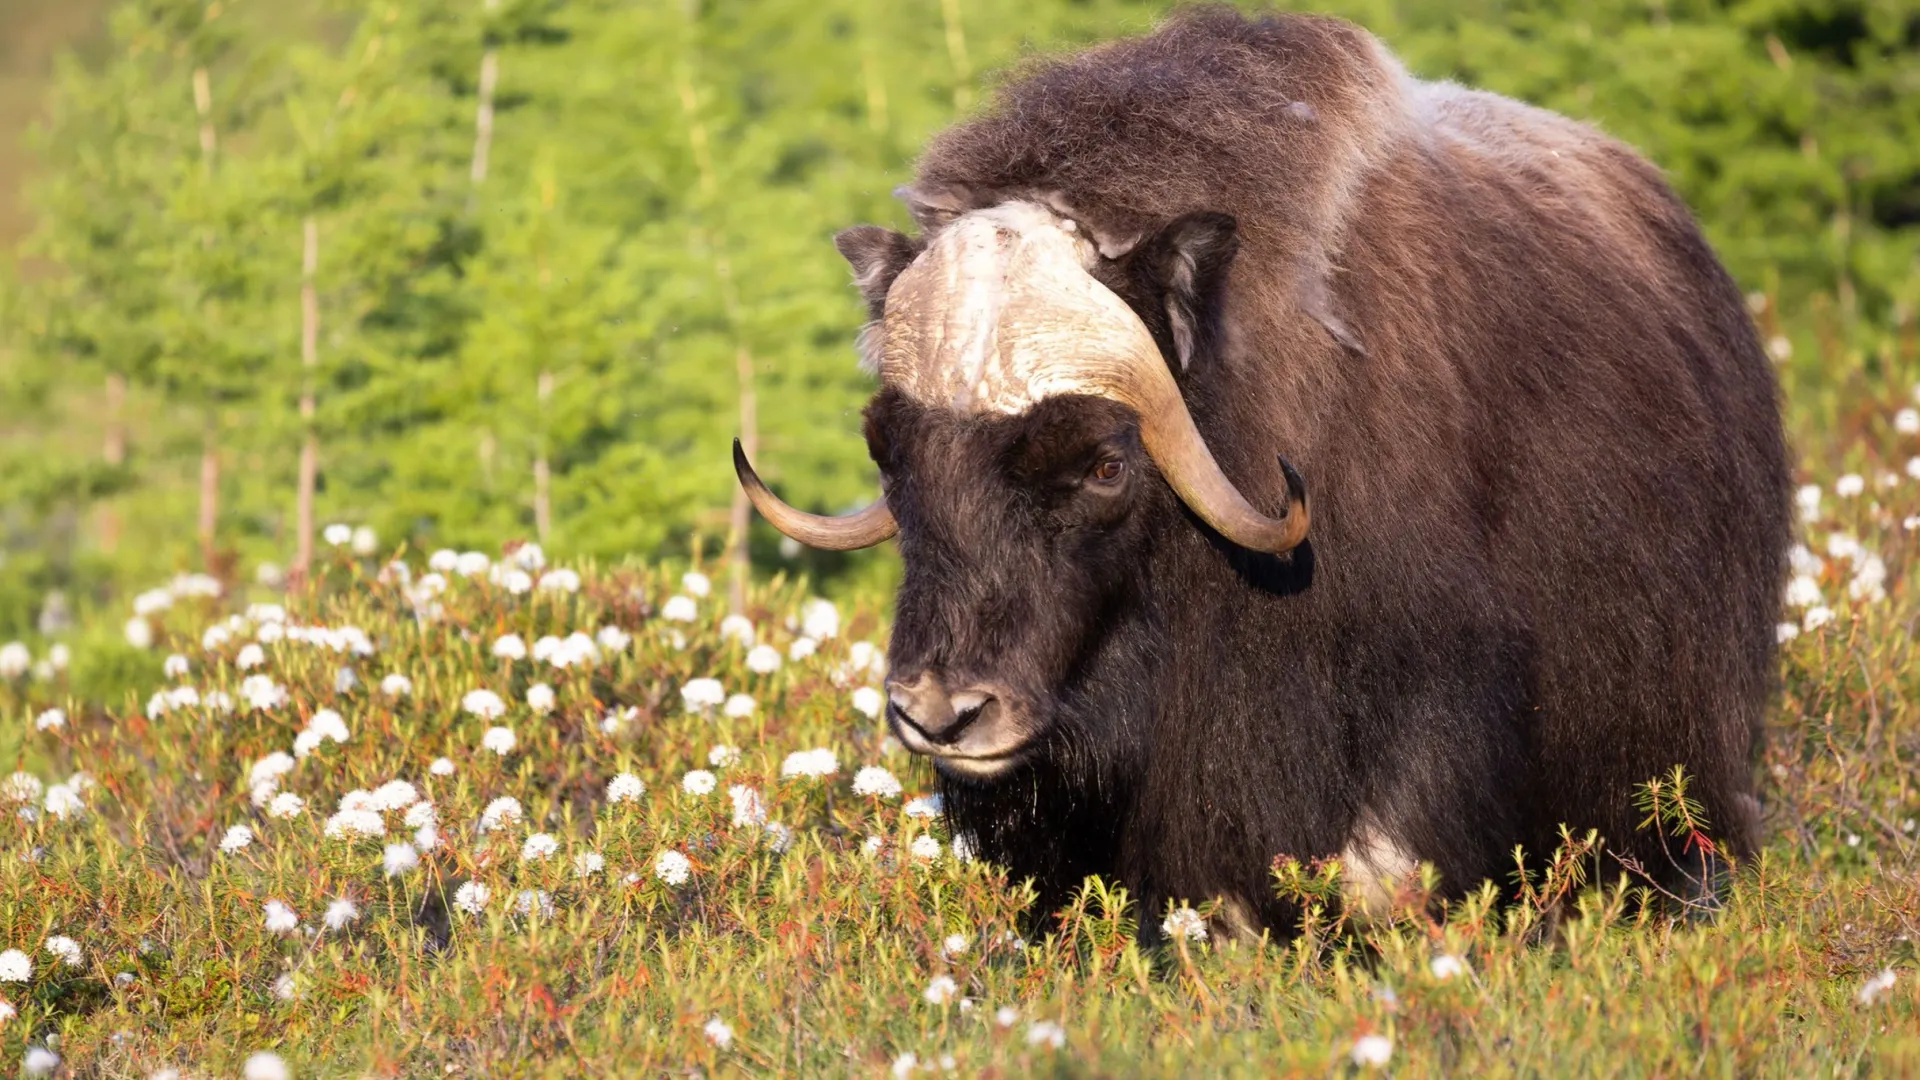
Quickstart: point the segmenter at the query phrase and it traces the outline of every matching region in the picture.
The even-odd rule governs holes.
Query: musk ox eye
[[[1088,479],[1093,483],[1105,485],[1111,485],[1117,483],[1124,474],[1124,462],[1118,459],[1106,459],[1095,465],[1088,474]]]

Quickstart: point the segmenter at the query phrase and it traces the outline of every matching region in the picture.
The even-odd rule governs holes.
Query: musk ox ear
[[[1239,244],[1236,221],[1231,215],[1203,210],[1179,216],[1136,247],[1127,257],[1134,280],[1151,297],[1158,296],[1156,315],[1164,313],[1166,337],[1183,373],[1188,369],[1194,357],[1210,349],[1217,331],[1224,285]]]
[[[892,193],[903,202],[923,234],[930,234],[938,231],[955,218],[979,206],[971,190],[961,185],[922,181],[896,187]]]
[[[896,231],[874,225],[862,225],[844,229],[834,236],[834,245],[851,266],[856,284],[867,302],[871,319],[880,319],[887,293],[896,277],[918,256],[924,245]]]

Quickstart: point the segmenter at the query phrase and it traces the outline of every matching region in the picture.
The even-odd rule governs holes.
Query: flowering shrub
[[[1770,845],[1764,862],[1743,869],[1716,917],[1666,922],[1661,903],[1633,905],[1631,867],[1541,854],[1524,889],[1503,880],[1442,911],[1412,882],[1392,914],[1361,927],[1335,915],[1333,868],[1279,864],[1272,886],[1304,911],[1297,943],[1282,949],[1243,941],[1220,897],[1171,897],[1153,911],[1097,880],[1065,911],[1022,921],[1028,894],[947,830],[929,769],[886,736],[880,620],[782,586],[756,592],[734,618],[706,575],[632,566],[600,571],[549,566],[542,554],[435,553],[428,564],[344,576],[317,593],[254,606],[188,577],[139,599],[141,637],[168,662],[132,706],[70,700],[51,659],[21,645],[0,652],[0,696],[19,763],[0,786],[0,1048],[26,1071],[124,1075],[502,1075],[553,1066],[556,1075],[983,1073],[1213,1074],[1442,1073],[1693,1072],[1704,1055],[1720,1072],[1804,1076],[1915,1060],[1915,963],[1920,665],[1909,630],[1920,616],[1912,579],[1920,506],[1913,426],[1898,419],[1896,460],[1799,493],[1803,538],[1783,576],[1783,691],[1763,761]]]

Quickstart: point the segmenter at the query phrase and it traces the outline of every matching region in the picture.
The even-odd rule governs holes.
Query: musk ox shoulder
[[[872,316],[860,343],[879,384],[864,419],[884,498],[846,518],[813,516],[780,502],[735,451],[742,482],[772,524],[804,542],[846,549],[896,536],[904,563],[887,676],[889,724],[905,745],[934,759],[953,828],[1057,906],[1091,873],[1119,880],[1153,911],[1173,898],[1222,898],[1246,925],[1287,930],[1297,915],[1269,886],[1274,858],[1343,856],[1353,903],[1378,903],[1420,861],[1454,894],[1510,873],[1516,844],[1543,859],[1564,825],[1595,830],[1648,867],[1676,867],[1666,838],[1636,829],[1635,786],[1684,766],[1726,852],[1751,853],[1759,820],[1751,770],[1772,672],[1790,487],[1774,382],[1738,291],[1657,169],[1589,126],[1490,94],[1412,78],[1370,34],[1338,19],[1205,8],[1177,15],[1153,33],[1038,65],[1003,87],[992,107],[936,136],[903,193],[918,235],[862,225],[837,237]]]

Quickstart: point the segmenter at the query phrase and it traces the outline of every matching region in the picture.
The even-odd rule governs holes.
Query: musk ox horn
[[[1283,461],[1289,506],[1276,519],[1255,509],[1222,471],[1198,431],[1165,359],[1142,321],[1121,299],[1087,271],[1098,252],[1074,224],[1035,204],[1009,203],[962,216],[947,226],[913,265],[901,273],[888,293],[882,329],[881,379],[923,402],[968,412],[1018,413],[1043,398],[1066,393],[1106,397],[1131,407],[1139,415],[1142,442],[1164,477],[1189,508],[1228,540],[1251,550],[1283,555],[1304,541],[1310,521],[1303,484]]]
[[[871,546],[892,537],[897,531],[897,524],[883,497],[860,510],[841,516],[816,515],[796,509],[775,496],[759,478],[748,459],[740,440],[736,438],[733,444],[733,460],[738,479],[749,499],[769,523],[786,536],[812,547],[829,550],[851,550]]]

